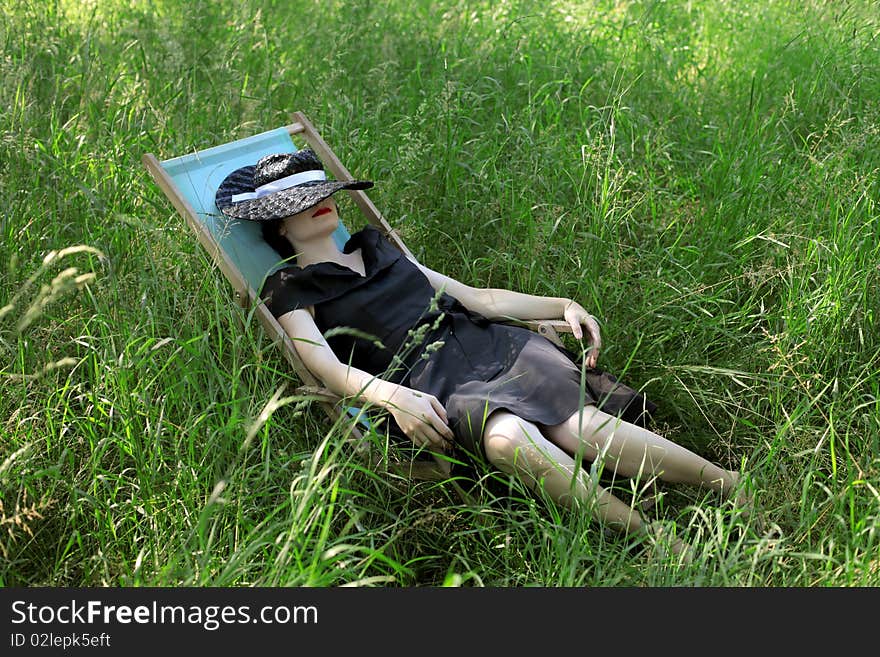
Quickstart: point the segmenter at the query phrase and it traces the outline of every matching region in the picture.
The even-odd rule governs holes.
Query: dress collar
[[[306,278],[321,277],[346,278],[351,277],[357,280],[367,280],[371,278],[378,272],[388,267],[401,257],[402,253],[388,242],[379,230],[369,225],[351,235],[342,249],[343,253],[349,254],[360,248],[366,273],[362,276],[357,272],[336,262],[328,261],[313,263],[303,267],[291,263],[280,269],[278,273],[283,281],[294,281]]]

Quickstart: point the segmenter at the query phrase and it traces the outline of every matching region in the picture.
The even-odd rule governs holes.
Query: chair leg
[[[233,296],[235,304],[245,312],[236,314],[236,319],[239,329],[244,329],[246,320],[247,312],[249,308],[249,299],[246,291],[239,290],[235,290]]]

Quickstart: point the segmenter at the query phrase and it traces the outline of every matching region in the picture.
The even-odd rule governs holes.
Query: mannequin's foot
[[[658,554],[663,555],[666,553],[670,553],[678,557],[681,563],[688,564],[692,562],[693,556],[693,548],[686,542],[680,538],[670,529],[665,526],[663,522],[655,521],[645,526],[646,533]]]
[[[730,485],[725,487],[724,494],[725,499],[734,500],[734,512],[737,513],[742,520],[746,521],[751,519],[758,530],[762,531],[765,524],[759,514],[755,516],[755,485],[754,481],[750,475],[743,476],[740,472],[735,471],[731,471]]]

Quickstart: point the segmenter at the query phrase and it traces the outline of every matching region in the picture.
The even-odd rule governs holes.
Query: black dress
[[[580,370],[574,355],[529,329],[494,323],[466,309],[458,300],[444,293],[437,294],[421,271],[375,228],[369,226],[352,235],[343,250],[349,254],[360,248],[365,267],[365,276],[331,261],[304,267],[288,266],[267,277],[261,295],[276,318],[296,309],[314,306],[315,322],[340,361],[380,377],[436,396],[446,409],[450,425],[460,446],[474,455],[482,452],[482,434],[486,419],[494,410],[505,409],[534,424],[555,425],[567,419],[586,403],[641,425],[656,405],[599,369]]]

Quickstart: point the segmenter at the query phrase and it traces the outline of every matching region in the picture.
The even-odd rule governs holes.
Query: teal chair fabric
[[[258,292],[261,288],[265,277],[281,266],[280,257],[262,238],[258,224],[229,218],[219,212],[214,202],[216,189],[225,177],[237,168],[254,164],[261,156],[281,152],[293,152],[297,150],[286,128],[281,128],[160,162],[162,167],[197,214],[198,218],[208,229],[251,287]],[[341,250],[351,234],[341,222],[333,238]]]
[[[160,162],[161,166],[190,205],[203,225],[207,228],[252,289],[258,293],[266,277],[283,264],[278,253],[264,241],[257,223],[228,218],[219,211],[214,202],[215,192],[222,180],[235,169],[256,163],[260,157],[277,152],[293,152],[297,150],[286,128],[279,128],[249,137]],[[341,221],[333,237],[341,250],[351,235]],[[360,421],[366,428],[370,426],[369,420],[355,407],[348,407],[348,412],[356,418],[360,413]]]

